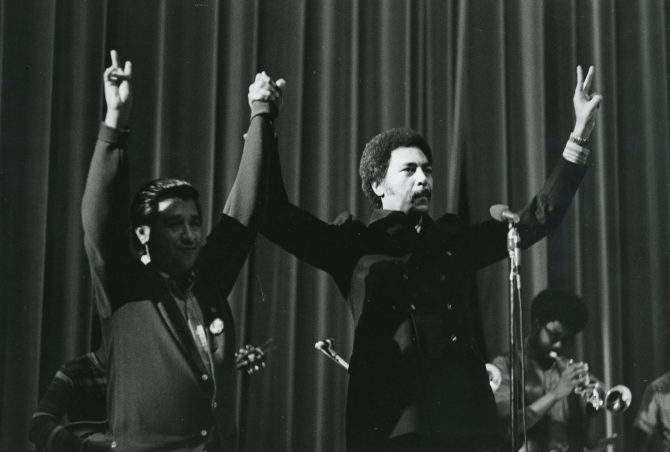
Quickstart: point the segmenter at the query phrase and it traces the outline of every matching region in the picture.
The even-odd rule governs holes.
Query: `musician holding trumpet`
[[[604,420],[602,416],[595,417],[587,415],[587,397],[580,395],[590,393],[599,385],[588,372],[588,364],[562,358],[569,350],[575,337],[586,325],[588,315],[585,303],[579,296],[564,291],[547,289],[539,293],[533,300],[531,306],[532,329],[524,341],[525,415],[526,442],[520,450],[527,452],[547,452],[551,451],[574,452],[594,447],[604,432]],[[501,386],[494,392],[499,417],[509,420],[509,407],[510,363],[508,354],[494,359],[493,364],[501,370]],[[521,434],[524,424],[520,415],[517,434]]]

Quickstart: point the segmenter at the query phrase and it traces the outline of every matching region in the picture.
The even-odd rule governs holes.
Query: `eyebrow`
[[[421,164],[419,164],[415,162],[407,162],[403,164],[402,163],[401,168],[406,168],[411,167],[415,168],[420,166],[423,168],[428,167],[432,167],[432,165],[430,162],[426,162]]]
[[[185,216],[174,214],[166,214],[161,217],[165,221],[176,220],[180,220],[184,218],[188,220],[192,219],[196,219],[200,220],[201,216],[196,213],[191,215]]]

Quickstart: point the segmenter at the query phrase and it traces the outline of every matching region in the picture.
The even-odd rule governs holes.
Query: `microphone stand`
[[[517,351],[516,336],[518,315],[515,302],[517,298],[520,300],[521,281],[519,272],[520,262],[519,234],[515,224],[514,218],[507,218],[508,226],[507,245],[509,260],[509,340],[510,366],[510,417],[511,443],[512,451],[516,452],[518,449],[516,442],[517,434],[517,402],[518,396],[516,382],[518,378],[516,374],[517,364]]]

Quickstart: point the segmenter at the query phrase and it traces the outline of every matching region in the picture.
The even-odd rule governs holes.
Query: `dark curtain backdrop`
[[[575,350],[607,384],[625,383],[634,391],[633,407],[622,417],[607,416],[608,429],[627,438],[645,384],[670,368],[669,185],[668,1],[608,0],[385,0],[165,0],[1,0],[0,5],[0,310],[0,451],[30,450],[26,426],[41,394],[61,363],[91,348],[95,329],[79,214],[85,176],[103,109],[101,76],[112,47],[134,63],[135,99],[129,146],[132,191],[150,177],[177,176],[191,180],[201,190],[207,227],[219,215],[236,172],[248,119],[246,89],[259,69],[288,80],[286,99],[278,124],[283,170],[291,200],[327,221],[346,209],[366,220],[371,210],[361,193],[356,167],[365,142],[385,127],[410,126],[426,135],[434,150],[435,183],[434,214],[453,210],[473,222],[487,218],[489,205],[502,202],[519,209],[532,195],[560,155],[574,121],[571,101],[577,64],[597,66],[595,88],[605,96],[593,141],[593,164],[562,227],[523,255],[524,312],[533,296],[546,286],[578,291],[589,303],[591,319]],[[332,281],[324,274],[298,261],[260,237],[230,299],[236,318],[239,343],[273,341],[266,370],[240,380],[238,411],[241,440],[247,451],[342,451],[347,374],[313,349],[316,340],[333,336],[338,350],[347,360],[352,348],[353,322]],[[482,270],[478,295],[489,357],[507,351],[506,264]]]

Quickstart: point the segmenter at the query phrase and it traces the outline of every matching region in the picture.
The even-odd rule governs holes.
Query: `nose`
[[[189,243],[193,243],[195,242],[197,238],[197,234],[196,229],[188,225],[185,225],[182,230],[182,240]]]
[[[422,185],[426,185],[428,181],[428,178],[424,171],[421,167],[418,167],[415,173],[416,181],[418,184]]]

